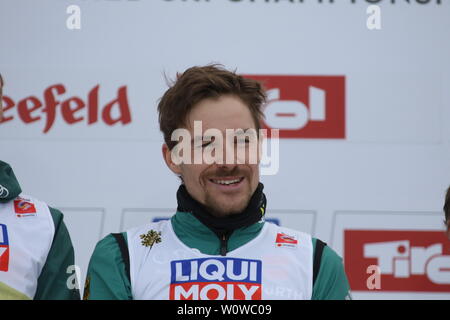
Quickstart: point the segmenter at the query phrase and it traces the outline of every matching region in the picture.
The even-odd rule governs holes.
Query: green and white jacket
[[[79,291],[69,278],[68,268],[74,265],[74,251],[68,231],[63,221],[63,213],[32,197],[22,194],[20,186],[11,168],[7,163],[0,161],[0,300],[8,299],[21,300],[80,299]]]
[[[119,299],[123,300],[140,299],[276,299],[284,300],[295,299],[326,299],[341,300],[350,298],[350,289],[341,258],[328,246],[322,247],[320,266],[316,279],[313,283],[313,262],[316,252],[316,246],[320,241],[306,234],[261,221],[247,227],[235,230],[228,239],[226,256],[220,255],[222,248],[220,238],[190,213],[178,211],[170,220],[146,225],[120,234],[110,234],[98,243],[90,260],[85,287],[84,299]]]

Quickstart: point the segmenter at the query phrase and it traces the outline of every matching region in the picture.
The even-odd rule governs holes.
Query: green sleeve
[[[49,207],[55,228],[54,238],[44,266],[38,279],[37,290],[34,299],[37,300],[80,300],[80,294],[77,288],[70,289],[68,285],[68,279],[70,275],[67,273],[68,267],[74,265],[74,251],[68,231],[63,221],[63,214],[59,211],[53,208]]]
[[[86,280],[84,296],[84,300],[132,300],[131,286],[119,246],[114,237],[110,234],[98,242],[91,257],[88,269]],[[126,233],[122,233],[126,239]]]
[[[313,288],[312,300],[341,300],[350,299],[350,288],[347,277],[345,273],[341,257],[332,249],[328,246],[325,246],[322,255],[321,264],[317,278]],[[316,239],[313,237],[313,246],[315,251]]]

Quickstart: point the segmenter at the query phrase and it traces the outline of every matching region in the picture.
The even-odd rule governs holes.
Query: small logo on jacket
[[[1,199],[5,199],[8,198],[9,194],[9,190],[7,188],[0,184],[0,197]]]
[[[161,241],[161,232],[157,232],[153,230],[151,230],[146,234],[144,234],[140,235],[141,243],[143,246],[147,247],[151,247],[156,243],[160,243]]]
[[[14,209],[17,217],[21,217],[34,216],[36,215],[36,209],[34,204],[28,199],[20,198],[20,197],[15,200],[14,201]]]
[[[298,241],[296,236],[288,235],[284,233],[280,232],[281,233],[277,233],[276,240],[275,242],[277,247],[287,247],[296,248],[298,244]]]
[[[9,263],[9,242],[8,237],[7,226],[3,224],[0,224],[0,271],[6,272],[8,271]]]

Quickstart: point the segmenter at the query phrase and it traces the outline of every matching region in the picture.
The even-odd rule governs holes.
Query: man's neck
[[[189,212],[210,229],[219,237],[221,237],[225,234],[230,234],[236,229],[249,226],[261,220],[264,215],[266,206],[266,198],[263,192],[263,184],[259,183],[246,208],[242,212],[226,216],[218,217],[211,213],[207,208],[192,197],[188,192],[185,185],[181,185],[177,191],[178,211],[185,212]]]

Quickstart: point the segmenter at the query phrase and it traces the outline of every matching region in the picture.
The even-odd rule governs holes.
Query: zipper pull
[[[222,237],[221,241],[221,245],[220,252],[221,256],[226,256],[227,250],[227,238],[225,234],[223,234]]]

